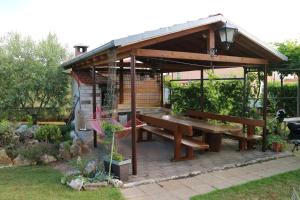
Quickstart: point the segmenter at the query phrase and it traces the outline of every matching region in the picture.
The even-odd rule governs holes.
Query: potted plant
[[[110,154],[104,157],[104,163],[105,169],[108,173],[110,178],[111,173],[113,174],[121,180],[124,181],[128,180],[129,168],[132,159],[127,159],[122,156],[118,151],[118,139],[119,139],[128,135],[131,133],[131,122],[130,120],[123,126],[118,122],[114,119],[106,116],[110,116],[104,112],[103,112],[101,108],[97,107],[96,110],[96,115],[97,119],[90,121],[91,126],[102,138],[104,137],[103,143],[110,147],[108,147]],[[137,119],[136,119],[137,128],[146,125]]]
[[[268,144],[274,152],[281,152],[284,144],[285,142],[281,136],[279,135],[273,134],[268,135],[268,139],[267,137]]]
[[[102,131],[103,131],[105,135],[105,140],[103,141],[107,144],[110,144],[110,153],[109,155],[104,157],[104,163],[105,171],[109,173],[110,176],[111,172],[113,175],[123,181],[127,181],[128,179],[130,163],[131,163],[131,159],[125,159],[118,151],[118,143],[117,139],[124,134],[124,127],[115,121],[113,120],[102,120],[101,123]]]

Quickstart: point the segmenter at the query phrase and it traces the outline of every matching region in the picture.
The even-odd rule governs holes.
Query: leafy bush
[[[284,141],[283,138],[279,135],[273,134],[269,134],[267,138],[268,144],[268,145],[272,145],[274,143],[283,144],[285,143],[285,139]]]
[[[12,159],[14,159],[18,156],[18,152],[17,148],[15,144],[10,144],[6,146],[5,145],[5,150],[7,155]]]
[[[37,143],[37,144],[26,146],[22,146],[22,147],[18,149],[18,152],[22,157],[31,161],[35,161],[37,162],[39,161],[41,156],[45,154],[51,155],[54,156],[58,155],[58,145],[46,143]]]
[[[72,141],[70,140],[66,140],[68,141],[64,141],[63,144],[64,148],[66,151],[70,151],[71,145],[72,145]]]
[[[119,162],[124,160],[124,159],[123,155],[117,152],[113,152],[113,156],[112,159]]]
[[[15,136],[14,129],[12,125],[9,121],[3,120],[0,123],[0,146],[5,146],[15,142]]]
[[[123,129],[123,127],[119,124],[109,121],[104,120],[102,121],[101,122],[101,126],[102,130],[105,134],[105,136],[109,139],[111,139],[114,132],[119,131]]]
[[[71,139],[70,133],[72,129],[71,126],[71,125],[63,125],[59,127],[60,129],[63,140],[64,141],[72,140]]]
[[[284,108],[289,116],[296,116],[297,104],[297,97],[296,99],[297,93],[297,85],[295,84],[287,84],[283,85],[283,94],[281,94],[281,87],[279,83],[275,83],[275,84],[272,83],[268,85],[269,98],[275,99],[273,100],[276,101],[276,107],[277,109],[273,111],[273,110],[270,112],[275,112],[280,108]]]
[[[35,136],[37,140],[53,143],[55,143],[60,141],[62,137],[61,131],[58,126],[54,125],[43,125],[45,126],[41,126],[39,130],[37,132]]]
[[[210,112],[239,116],[243,115],[242,114],[243,102],[241,98],[243,97],[243,83],[240,81],[219,81],[213,80],[213,76],[212,79],[204,83],[204,93],[205,103],[204,107],[205,111]],[[188,110],[193,109],[200,109],[200,81],[194,81],[187,83],[171,82],[171,89],[172,91],[170,101],[172,105],[172,110],[176,113],[183,113]]]

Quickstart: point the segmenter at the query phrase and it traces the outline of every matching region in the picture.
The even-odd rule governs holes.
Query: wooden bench
[[[140,115],[137,117],[148,125],[143,127],[138,130],[138,135],[137,142],[145,141],[142,134],[147,133],[147,137],[146,141],[152,140],[152,134],[174,141],[174,154],[173,161],[188,160],[194,159],[194,150],[202,150],[209,149],[209,145],[204,143],[200,140],[192,138],[193,132],[192,127],[188,125],[169,121],[170,120],[161,119],[152,116]],[[183,157],[181,154],[182,147],[186,148],[185,149],[185,154]]]
[[[212,113],[197,111],[189,111],[185,114],[190,117],[193,117],[206,120],[208,119],[219,120],[219,121],[235,123],[241,124],[245,126],[247,131],[244,133],[242,128],[238,128],[234,127],[224,126],[224,130],[225,130],[223,134],[232,139],[235,139],[239,141],[239,150],[245,150],[253,148],[253,144],[257,141],[262,139],[262,135],[255,135],[255,128],[256,126],[260,127],[264,127],[266,121],[262,120],[253,119],[242,117],[228,116],[224,115],[220,115]]]

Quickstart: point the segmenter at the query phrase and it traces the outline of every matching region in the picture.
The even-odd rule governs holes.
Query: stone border
[[[132,182],[128,183],[124,183],[123,188],[128,188],[140,185],[143,185],[148,184],[161,182],[171,180],[179,179],[196,176],[197,175],[204,174],[216,171],[224,170],[228,169],[241,167],[258,163],[260,163],[280,158],[291,157],[295,155],[291,152],[283,152],[275,155],[249,160],[244,162],[240,162],[229,164],[227,164],[221,167],[215,167],[206,169],[202,171],[195,171],[188,173],[175,176],[173,176],[162,178],[149,179],[141,181]]]
[[[16,167],[12,164],[8,165],[4,165],[0,166],[0,169],[9,168]]]

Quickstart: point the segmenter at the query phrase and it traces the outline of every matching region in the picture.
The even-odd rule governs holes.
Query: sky
[[[46,37],[49,32],[56,33],[60,42],[71,50],[74,45],[80,43],[90,45],[89,50],[97,47],[114,39],[142,32],[206,17],[213,14],[221,13],[227,18],[263,41],[270,43],[300,38],[300,28],[299,24],[300,16],[300,0],[204,0],[146,0],[64,0],[0,0],[0,36],[4,35],[8,32],[15,31],[25,35],[30,35],[34,40],[39,40]]]

